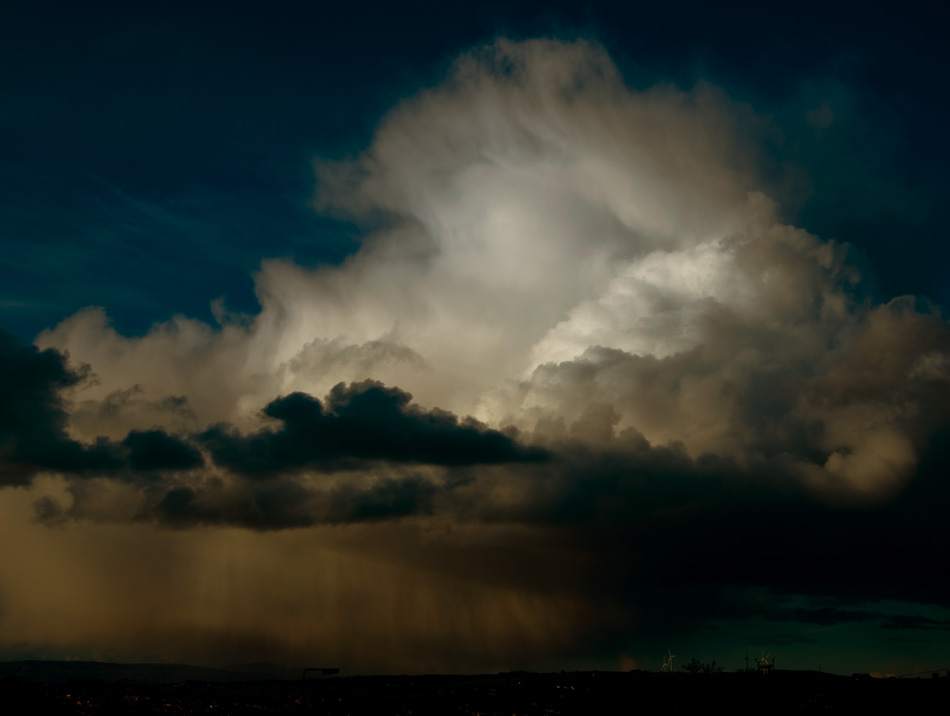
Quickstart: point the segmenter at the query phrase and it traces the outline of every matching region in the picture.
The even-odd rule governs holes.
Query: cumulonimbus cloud
[[[948,607],[946,575],[922,546],[940,543],[947,489],[950,337],[947,323],[923,298],[874,298],[848,248],[780,221],[782,196],[770,195],[757,171],[757,144],[774,128],[714,87],[632,89],[600,46],[588,42],[500,41],[461,55],[444,81],[393,107],[364,152],[344,160],[317,160],[316,210],[344,217],[366,230],[361,248],[340,265],[305,268],[284,260],[266,261],[255,277],[260,313],[236,317],[217,304],[217,326],[175,316],[139,338],[119,335],[102,309],[87,308],[38,336],[34,349],[0,338],[0,481],[35,491],[4,490],[5,515],[34,503],[36,518],[92,540],[89,573],[113,575],[86,605],[115,644],[164,644],[168,633],[185,634],[174,654],[200,653],[202,633],[221,641],[214,654],[233,654],[234,623],[243,625],[255,660],[262,639],[274,641],[273,655],[351,654],[368,669],[482,669],[590,654],[593,643],[610,655],[700,620],[750,617],[809,626],[872,622],[903,629],[945,630],[944,618],[893,614],[869,603],[887,599]],[[86,623],[30,582],[36,565],[23,563],[5,585],[18,641],[56,640]],[[154,545],[155,560],[113,556],[126,545],[100,526]],[[239,541],[241,560],[218,563],[218,539]],[[79,562],[68,540],[57,543],[64,575]],[[19,534],[53,534],[23,519]],[[228,609],[241,599],[247,610],[238,621]],[[202,544],[208,561],[186,566]]]
[[[945,321],[926,302],[905,297],[875,304],[845,245],[828,242],[778,220],[777,197],[767,196],[756,170],[756,140],[771,132],[768,122],[707,84],[686,92],[665,85],[642,91],[629,88],[603,49],[593,43],[541,40],[519,43],[501,40],[461,56],[444,82],[402,102],[385,117],[366,151],[348,160],[317,162],[317,208],[367,227],[364,245],[341,265],[306,269],[285,261],[266,261],[256,278],[262,311],[246,320],[232,321],[223,312],[219,328],[177,317],[138,339],[118,336],[100,310],[82,311],[37,339],[90,366],[99,379],[79,389],[69,429],[85,440],[172,424],[173,414],[160,408],[163,400],[187,398],[189,414],[174,413],[178,432],[224,421],[247,433],[257,429],[260,412],[278,394],[323,395],[339,382],[373,379],[412,393],[421,405],[475,416],[494,429],[515,425],[532,440],[551,443],[594,413],[612,416],[590,440],[616,440],[631,429],[653,446],[677,445],[695,460],[707,455],[729,460],[740,470],[788,475],[824,494],[878,499],[896,493],[911,477],[930,438],[946,426],[940,410],[950,379],[950,334]],[[123,410],[102,411],[101,405],[135,386],[142,396]],[[204,444],[225,460],[228,436],[211,431]]]

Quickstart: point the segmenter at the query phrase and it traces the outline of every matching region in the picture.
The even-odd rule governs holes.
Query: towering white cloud
[[[83,438],[136,425],[169,424],[159,407],[171,397],[186,395],[195,425],[224,419],[249,427],[272,397],[297,389],[321,396],[336,382],[372,378],[409,390],[421,404],[476,416],[498,427],[512,422],[543,440],[555,424],[568,425],[608,405],[614,433],[632,427],[654,444],[680,443],[693,456],[716,454],[749,468],[767,465],[827,492],[889,495],[912,474],[922,445],[940,424],[931,403],[946,391],[947,329],[940,317],[904,299],[879,307],[860,297],[858,272],[848,263],[847,249],[778,222],[775,199],[766,196],[754,170],[756,138],[769,130],[768,123],[707,85],[685,92],[664,85],[641,92],[628,87],[603,49],[587,42],[499,42],[461,56],[444,82],[402,102],[385,117],[365,153],[345,161],[318,161],[316,208],[373,228],[360,250],[339,266],[305,269],[286,261],[266,261],[256,279],[262,312],[245,323],[228,322],[218,330],[178,317],[135,340],[116,335],[99,312],[81,312],[39,338],[38,344],[68,350],[73,360],[89,363],[100,380],[78,395],[72,430]],[[136,385],[137,397],[124,410],[102,411]]]

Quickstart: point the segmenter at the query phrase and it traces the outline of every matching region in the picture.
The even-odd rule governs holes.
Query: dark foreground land
[[[92,680],[60,679],[64,672],[41,681],[26,677],[27,668],[0,680],[0,713],[91,714],[280,714],[387,715],[506,714],[528,715],[561,714],[627,714],[648,709],[699,713],[719,704],[742,713],[796,714],[819,712],[906,712],[910,709],[935,709],[924,713],[946,713],[950,702],[950,682],[946,679],[878,679],[846,677],[810,672],[691,674],[659,674],[643,672],[580,672],[553,674],[513,673],[473,676],[369,676],[251,681],[230,680],[225,676],[213,681],[188,680],[180,683],[156,683],[192,667],[167,667],[161,676],[144,678],[137,681],[103,680],[102,664],[90,666],[85,673],[99,675]],[[16,671],[17,664],[5,664],[2,672]],[[34,668],[33,675],[50,674]]]

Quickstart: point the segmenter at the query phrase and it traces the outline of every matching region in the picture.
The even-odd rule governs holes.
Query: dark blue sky
[[[232,310],[256,311],[252,275],[262,258],[287,255],[304,264],[337,263],[359,244],[359,229],[316,215],[308,204],[314,188],[311,160],[354,153],[366,145],[379,118],[401,98],[437,82],[458,52],[499,35],[589,37],[603,43],[633,86],[670,81],[686,89],[704,78],[773,120],[780,130],[761,154],[766,182],[781,199],[787,219],[825,238],[851,242],[868,255],[881,299],[906,292],[926,295],[943,307],[950,305],[946,242],[939,208],[947,192],[946,95],[942,88],[948,53],[937,16],[904,3],[886,13],[857,4],[731,4],[725,8],[703,3],[626,4],[520,3],[515,11],[496,1],[461,9],[445,4],[402,3],[376,7],[314,3],[137,4],[6,3],[0,28],[0,136],[0,308],[3,327],[27,339],[86,305],[103,305],[125,333],[140,333],[177,312],[210,320],[209,301],[224,295]],[[818,130],[802,118],[826,104],[835,117],[832,126]]]

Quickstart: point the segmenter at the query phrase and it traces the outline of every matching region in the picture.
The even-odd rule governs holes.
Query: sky
[[[851,4],[709,4],[481,3],[474,9],[412,2],[373,11],[313,3],[64,4],[32,2],[5,6],[0,26],[0,398],[0,657],[341,667],[345,674],[659,668],[667,651],[734,669],[767,652],[779,667],[895,675],[948,666],[950,592],[944,557],[950,462],[950,282],[946,234],[945,46],[936,17],[909,3],[886,13]]]

